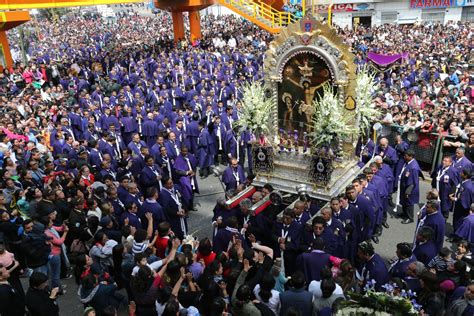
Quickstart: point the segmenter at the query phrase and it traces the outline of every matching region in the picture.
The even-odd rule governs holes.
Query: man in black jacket
[[[2,265],[0,265],[0,315],[5,316],[11,316],[24,315],[25,304],[24,299],[19,293],[15,291],[13,287],[7,281],[10,276],[9,271]]]
[[[51,251],[51,247],[49,243],[50,238],[46,236],[45,232],[45,226],[38,222],[34,223],[32,231],[26,235],[22,243],[22,249],[24,252],[26,259],[27,266],[35,271],[41,272],[47,275],[48,271],[48,258]]]
[[[31,315],[44,316],[52,316],[59,315],[59,308],[56,300],[58,293],[59,288],[55,288],[49,291],[48,284],[48,278],[45,274],[38,272],[33,272],[30,278],[29,283],[30,286],[27,292],[26,297],[26,305],[31,314]]]

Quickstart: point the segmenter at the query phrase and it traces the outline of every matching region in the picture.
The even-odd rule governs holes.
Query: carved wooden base
[[[356,160],[344,160],[338,163],[333,160],[333,169],[329,180],[326,185],[322,185],[315,182],[310,172],[313,162],[313,156],[286,152],[275,153],[273,160],[273,171],[269,172],[260,172],[256,171],[255,185],[263,185],[267,183],[271,184],[274,188],[284,192],[297,193],[295,187],[299,184],[306,184],[310,190],[308,193],[311,197],[323,200],[329,201],[331,197],[340,193],[351,182],[354,177],[360,170]]]

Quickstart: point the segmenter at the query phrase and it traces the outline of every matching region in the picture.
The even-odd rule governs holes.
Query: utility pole
[[[20,46],[22,58],[22,61],[26,66],[27,62],[28,62],[26,53],[24,43],[24,27],[22,24],[19,28],[19,34]]]

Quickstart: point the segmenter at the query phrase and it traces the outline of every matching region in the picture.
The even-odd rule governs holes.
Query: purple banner
[[[384,55],[378,54],[371,52],[369,52],[367,56],[369,60],[370,60],[380,66],[386,66],[391,64],[399,60],[400,59],[404,59],[408,58],[408,53],[404,53],[392,55]]]

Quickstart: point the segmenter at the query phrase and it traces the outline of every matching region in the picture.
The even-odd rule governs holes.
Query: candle
[[[308,148],[308,141],[307,132],[304,132],[303,137],[303,153],[306,153]]]
[[[294,135],[293,133],[294,140],[295,152],[298,153],[299,149],[299,148],[298,144],[299,146],[298,137],[299,139],[298,131],[296,130],[294,130]]]

